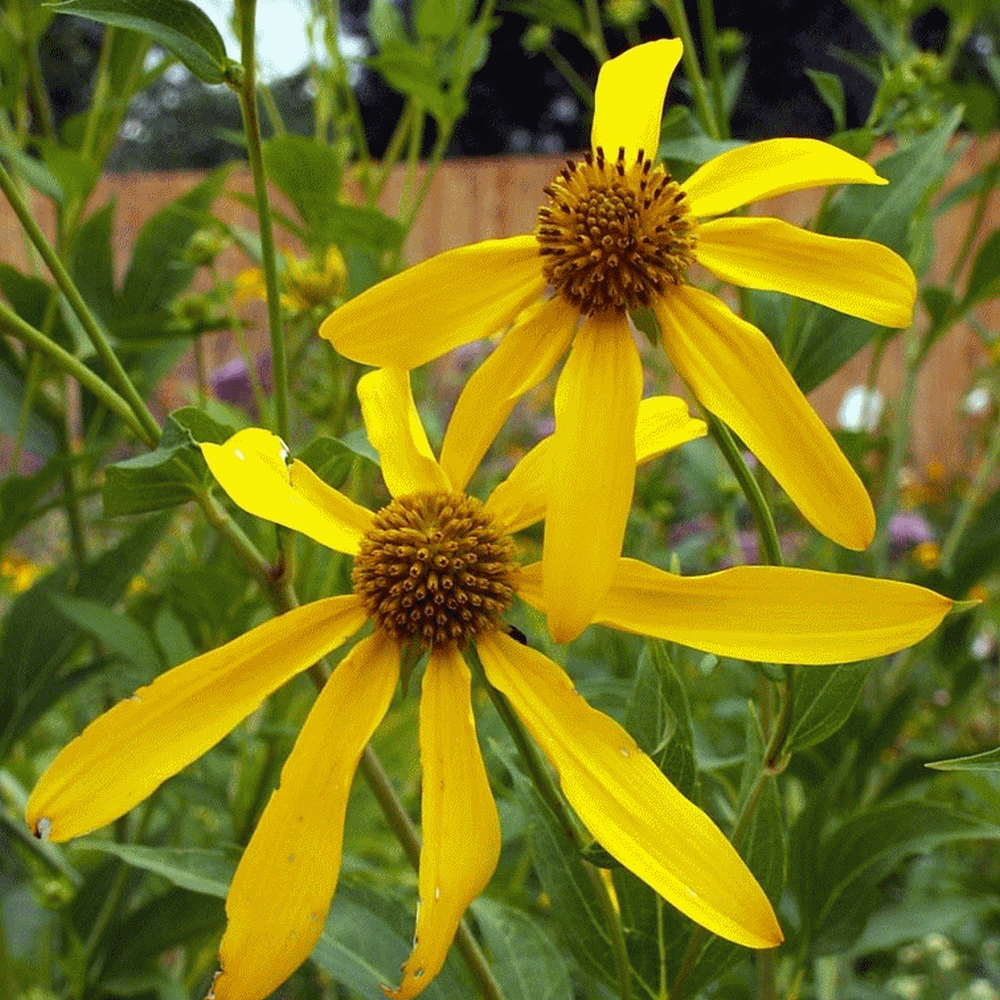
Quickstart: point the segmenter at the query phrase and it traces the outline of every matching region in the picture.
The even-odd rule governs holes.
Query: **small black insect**
[[[529,645],[527,637],[523,632],[513,625],[508,625],[506,629],[506,634],[513,638],[518,642],[524,645]]]

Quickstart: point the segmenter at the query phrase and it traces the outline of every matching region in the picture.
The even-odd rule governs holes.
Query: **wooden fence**
[[[561,165],[562,157],[502,158],[446,162],[434,177],[425,203],[407,242],[408,259],[413,263],[440,251],[477,240],[528,232],[533,228],[541,190]],[[974,447],[971,443],[977,420],[964,414],[963,401],[978,373],[989,360],[976,334],[964,325],[953,331],[934,348],[919,379],[913,411],[912,460],[919,468],[936,459],[952,470],[968,468]],[[182,172],[161,174],[105,175],[98,185],[93,204],[96,209],[111,197],[117,200],[116,229],[117,268],[120,272],[129,259],[129,248],[141,226],[156,210],[198,182],[203,173]],[[866,380],[871,354],[866,349],[812,394],[813,403],[823,418],[832,425],[845,390]],[[968,223],[971,205],[964,205],[941,218],[936,225],[937,248],[930,278],[944,284]],[[786,195],[755,207],[754,212],[802,222],[814,211],[823,192],[809,191]],[[948,186],[962,182],[999,154],[997,139],[970,144],[949,179]],[[0,257],[24,267],[24,240],[8,205],[0,203]],[[887,348],[878,383],[890,406],[898,395],[902,371],[901,344],[899,337]],[[215,212],[227,221],[255,229],[255,215],[234,199],[222,198],[216,203]],[[236,354],[229,334],[208,338],[207,362],[213,366]],[[1000,301],[991,301],[977,311],[978,320],[988,329],[1000,330]],[[387,186],[382,206],[393,212],[404,181],[398,171]],[[219,261],[223,274],[233,274],[248,265],[235,251],[227,251]],[[229,180],[230,191],[250,191],[250,179],[245,172],[235,172]],[[987,232],[1000,221],[1000,197],[994,196],[987,215]],[[46,202],[36,200],[40,220],[52,226]],[[177,378],[187,380],[191,365],[182,365]],[[262,331],[257,331],[258,343],[264,343]]]

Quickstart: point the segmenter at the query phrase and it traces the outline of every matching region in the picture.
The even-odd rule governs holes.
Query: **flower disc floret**
[[[620,311],[648,306],[671,284],[677,284],[695,259],[696,224],[688,209],[685,193],[661,164],[655,167],[640,149],[634,163],[627,167],[624,148],[620,148],[616,159],[609,162],[600,146],[579,162],[569,160],[557,177],[544,189],[550,204],[540,207],[535,235],[544,259],[543,271],[550,285],[588,316],[609,309]]]
[[[500,618],[513,601],[516,567],[512,540],[498,528],[479,500],[462,494],[432,492],[399,496],[375,515],[372,529],[362,539],[352,575],[354,589],[377,626],[400,644],[415,639],[427,648],[460,645],[480,634],[500,628]]]

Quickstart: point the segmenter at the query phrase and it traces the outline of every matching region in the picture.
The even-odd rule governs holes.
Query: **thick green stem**
[[[150,447],[154,447],[159,440],[160,434],[158,426],[154,436],[141,424],[135,412],[123,398],[94,372],[74,356],[22,319],[4,303],[0,301],[0,328],[29,347],[47,356],[64,372],[75,379],[79,384],[98,398],[100,402],[121,419]]]
[[[682,40],[683,48],[683,64],[685,73],[690,84],[696,114],[705,132],[714,140],[721,137],[715,121],[715,117],[698,59],[697,52],[682,0],[653,0],[655,6],[663,12],[676,36]]]
[[[148,409],[86,304],[59,258],[45,237],[2,162],[0,160],[0,187],[10,203],[18,218],[80,322],[98,355],[111,373],[118,390],[133,412],[141,429],[140,436],[151,446],[158,442],[161,431],[159,424]]]
[[[700,36],[711,86],[712,103],[714,111],[714,119],[719,138],[729,139],[729,125],[724,102],[724,91],[713,0],[698,0],[698,9]]]
[[[587,24],[587,34],[581,40],[594,55],[599,64],[603,64],[611,57],[605,40],[600,11],[597,0],[584,0],[584,11]]]
[[[241,32],[243,76],[237,91],[243,119],[249,160],[253,178],[261,248],[261,261],[266,287],[269,333],[272,361],[276,430],[279,436],[287,440],[289,436],[289,400],[287,354],[281,324],[280,305],[274,236],[264,169],[260,125],[256,99],[255,28],[256,0],[242,0],[238,5],[241,21]]]

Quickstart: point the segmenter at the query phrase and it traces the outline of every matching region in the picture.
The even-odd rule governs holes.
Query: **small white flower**
[[[873,432],[878,426],[884,408],[885,400],[883,394],[878,390],[870,390],[863,386],[857,385],[847,390],[842,399],[837,415],[838,424],[845,430]]]

